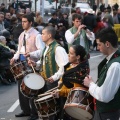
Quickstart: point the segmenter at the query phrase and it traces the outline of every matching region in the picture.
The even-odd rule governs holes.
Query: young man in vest
[[[86,26],[82,24],[82,17],[78,14],[73,14],[72,18],[73,26],[73,27],[67,30],[65,34],[65,37],[69,45],[75,45],[79,44],[85,48],[87,53],[89,53],[89,40],[94,41],[95,39],[94,33],[87,29],[86,30]]]
[[[106,57],[99,65],[98,68],[98,78],[96,83],[94,83],[91,76],[89,76],[85,77],[84,81],[84,85],[88,87],[89,87],[89,92],[95,99],[95,114],[93,120],[119,120],[120,101],[120,76],[119,78],[120,72],[120,51],[118,48],[118,40],[117,36],[115,32],[112,28],[106,28],[102,30],[101,30],[96,37],[98,48]]]
[[[52,26],[49,26],[45,27],[42,31],[42,39],[44,43],[45,41],[45,46],[46,46],[44,50],[43,49],[43,53],[40,52],[42,51],[38,51],[30,53],[30,57],[40,56],[38,57],[41,58],[41,68],[42,68],[40,73],[41,75],[45,80],[44,92],[46,92],[46,91],[58,86],[58,81],[62,76],[64,72],[64,64],[65,66],[68,62],[68,56],[64,48],[62,47],[54,40],[55,34],[56,33],[54,28]],[[40,61],[39,61],[35,63],[35,62],[30,60],[28,63],[33,64],[33,66],[39,67],[40,65]],[[48,120],[56,120],[58,119],[54,117],[56,116],[52,116],[48,118],[50,119]]]
[[[41,36],[38,31],[33,28],[32,25],[32,24],[34,21],[33,17],[30,15],[24,15],[22,18],[22,26],[24,30],[20,35],[19,38],[18,50],[14,56],[11,60],[11,64],[13,64],[16,60],[20,59],[18,60],[23,61],[27,59],[24,56],[25,53],[32,52],[38,50],[42,51],[43,50],[45,45],[44,44],[42,40]],[[38,118],[37,114],[37,110],[36,112],[34,104],[33,101],[33,99],[28,99],[28,98],[23,96],[23,95],[20,91],[20,87],[22,80],[23,79],[19,80],[18,81],[18,87],[19,97],[20,105],[22,112],[20,114],[14,115],[17,117],[29,116],[30,114],[30,118],[27,120],[36,120]],[[31,101],[31,105],[29,105],[29,100]],[[32,60],[36,61],[39,59],[34,59]]]

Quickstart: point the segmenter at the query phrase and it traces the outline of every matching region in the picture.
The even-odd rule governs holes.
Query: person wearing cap
[[[94,14],[96,12],[91,9],[87,11],[88,14],[84,17],[83,22],[87,27],[89,30],[93,31],[93,30],[97,24],[96,17]]]

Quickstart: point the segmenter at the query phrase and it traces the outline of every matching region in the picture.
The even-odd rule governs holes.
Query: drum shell
[[[15,79],[19,80],[24,78],[24,76],[28,74],[33,72],[32,68],[28,66],[26,61],[21,61],[14,64],[15,65],[10,66],[10,69]]]
[[[70,92],[68,96],[65,104],[64,107],[66,114],[75,119],[80,118],[79,115],[81,115],[80,111],[85,111],[85,113],[87,113],[89,117],[90,118],[82,118],[82,120],[90,120],[88,119],[92,118],[94,106],[93,102],[93,98],[88,92],[86,88],[76,87],[78,88],[73,88]],[[70,108],[72,112],[75,108],[78,113],[78,117],[77,115],[75,116],[71,116],[71,113],[68,112],[70,112],[69,110]]]
[[[51,95],[47,95],[51,97],[44,98],[47,96],[45,96],[39,99],[43,99],[44,100],[40,100],[38,99],[34,101],[35,103],[36,108],[38,112],[38,114],[40,118],[45,118],[43,119],[47,118],[46,119],[53,115],[57,114],[59,111],[59,106],[57,102],[57,98],[56,98]]]

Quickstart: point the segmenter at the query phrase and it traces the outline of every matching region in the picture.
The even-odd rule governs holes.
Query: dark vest
[[[57,46],[61,46],[55,41],[53,41],[49,46],[49,48],[45,56],[45,64],[46,65],[42,66],[42,72],[40,73],[44,79],[46,79],[52,76],[53,75],[55,75],[53,74],[57,72],[59,68],[55,60],[55,51]],[[45,49],[43,50],[43,54],[44,56]]]
[[[74,42],[71,44],[76,45],[80,45],[80,35],[82,35],[85,42],[85,49],[88,54],[89,52],[89,45],[88,41],[89,41],[86,35],[85,29],[84,31],[82,28],[81,33],[82,34],[80,34],[76,37]],[[77,30],[73,25],[73,27],[68,30],[70,30],[72,34],[74,34],[78,31]],[[69,46],[71,46],[70,44]]]
[[[120,52],[118,49],[106,65],[105,60],[105,59],[99,64],[98,69],[98,79],[97,84],[99,87],[102,86],[103,82],[104,83],[106,76],[108,70],[112,63],[117,62],[119,62],[120,64]],[[107,103],[101,102],[97,100],[96,101],[96,105],[97,109],[100,113],[103,112],[108,112],[113,110],[117,110],[120,109],[120,87],[114,97],[114,99],[113,99],[109,102]]]

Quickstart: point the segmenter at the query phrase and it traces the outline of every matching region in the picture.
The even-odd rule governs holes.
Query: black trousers
[[[64,106],[67,98],[65,97],[60,97],[58,103],[59,101],[60,108],[60,112],[59,110],[58,116],[59,120],[73,120],[69,115],[65,114]]]
[[[22,82],[22,79],[21,79],[19,80],[18,81],[18,91],[20,106],[22,111],[27,114],[33,115],[37,115],[37,111],[34,103],[34,98],[30,99],[32,98],[28,98],[23,95],[20,90],[20,86]]]
[[[94,116],[93,120],[119,120],[120,114],[120,110],[117,110],[112,112],[100,113],[96,110],[94,114]]]

